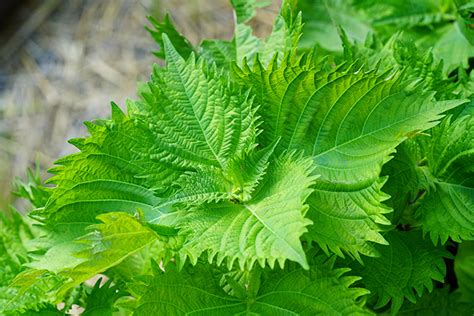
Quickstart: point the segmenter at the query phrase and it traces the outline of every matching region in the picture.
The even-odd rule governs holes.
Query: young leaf
[[[159,51],[154,53],[158,58],[165,59],[165,55],[163,38],[163,34],[166,34],[177,51],[182,57],[186,59],[190,56],[194,49],[189,41],[181,34],[177,31],[169,15],[165,15],[164,19],[161,23],[151,16],[148,17],[149,22],[151,23],[154,29],[147,27],[146,28],[153,38],[158,45],[160,49]]]
[[[257,260],[263,268],[267,262],[272,268],[277,260],[282,267],[286,259],[298,262],[307,270],[308,266],[300,240],[301,235],[307,231],[306,226],[312,223],[305,218],[307,207],[304,203],[307,197],[312,192],[309,188],[314,182],[315,177],[311,175],[312,168],[310,160],[292,155],[286,154],[272,161],[260,184],[255,188],[255,192],[250,200],[238,203],[229,201],[205,204],[190,210],[188,215],[180,219],[179,225],[185,234],[190,234],[188,240],[183,249],[194,264],[203,251],[209,250],[210,256],[210,262],[217,254],[217,265],[226,258],[230,268],[237,259],[242,268],[251,268]]]
[[[223,169],[229,160],[234,156],[253,146],[256,132],[253,112],[248,94],[242,94],[222,78],[222,74],[215,67],[207,71],[202,60],[196,62],[193,56],[186,61],[180,57],[166,36],[164,38],[167,66],[165,70],[155,69],[155,74],[150,85],[153,94],[145,96],[150,106],[150,123],[156,134],[160,135],[156,140],[156,152],[153,158],[175,165],[195,168],[201,165],[218,167]]]
[[[302,24],[301,14],[295,14],[295,6],[292,0],[284,0],[282,4],[280,12],[274,23],[272,33],[264,40],[255,37],[250,26],[237,22],[234,37],[232,41],[215,40],[204,40],[199,47],[199,53],[202,57],[210,62],[215,62],[219,67],[228,68],[234,62],[240,66],[245,59],[251,63],[258,57],[261,62],[267,65],[276,54],[280,60],[287,51],[294,50],[301,34]],[[254,1],[247,2],[248,5]]]

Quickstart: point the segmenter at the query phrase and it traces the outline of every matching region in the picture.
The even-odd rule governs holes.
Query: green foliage
[[[474,207],[474,119],[470,116],[463,116],[452,122],[450,116],[439,126],[432,130],[432,138],[426,150],[426,155],[431,174],[435,177],[433,187],[423,199],[420,208],[417,213],[423,226],[424,231],[429,233],[434,242],[440,239],[443,244],[449,238],[457,241],[474,239],[474,215],[472,211]]]
[[[449,293],[449,288],[444,288],[440,289],[436,289],[430,294],[426,293],[416,304],[406,301],[402,308],[399,311],[398,315],[427,316],[445,315],[450,316],[456,316],[460,315],[465,316],[471,315],[474,311],[474,304],[471,302],[462,302],[457,294],[458,293]]]
[[[229,281],[236,294],[232,296],[227,294],[220,286],[219,281],[221,274],[211,266],[199,263],[194,267],[189,267],[179,272],[173,267],[163,273],[156,268],[154,276],[148,277],[130,285],[130,290],[137,299],[134,314],[139,315],[147,315],[151,313],[158,313],[166,315],[186,314],[207,315],[232,315],[239,314],[268,315],[279,314],[283,315],[348,314],[360,315],[368,313],[356,302],[360,296],[366,294],[365,290],[350,286],[359,278],[344,276],[348,269],[333,269],[333,260],[317,256],[307,271],[295,265],[289,265],[286,269],[262,272],[258,270],[254,272],[250,279],[252,283],[245,285],[239,284],[230,278]]]
[[[112,316],[117,309],[114,306],[116,300],[126,294],[123,290],[122,292],[118,284],[113,285],[111,280],[106,281],[105,283],[101,285],[102,279],[103,278],[99,278],[93,288],[88,291],[84,304],[85,310],[81,315],[88,316]]]
[[[402,31],[405,39],[415,44],[424,51],[431,50],[437,60],[443,60],[444,71],[450,72],[460,67],[469,68],[469,58],[474,58],[474,32],[472,26],[472,1],[438,0],[405,1],[395,0],[382,1],[370,0],[336,1],[320,0],[302,0],[299,6],[306,13],[304,19],[306,21],[302,47],[307,48],[316,43],[325,50],[332,52],[340,52],[342,43],[337,36],[337,28],[342,27],[347,33],[349,40],[362,43],[369,33],[375,34],[386,42],[393,34]]]
[[[415,294],[421,297],[426,287],[430,293],[433,289],[432,279],[443,283],[446,268],[443,258],[450,255],[441,249],[433,246],[431,242],[423,239],[420,232],[409,232],[391,231],[384,236],[390,245],[379,247],[380,257],[374,258],[367,258],[362,266],[356,263],[352,265],[354,272],[362,277],[364,285],[378,298],[375,308],[380,308],[384,306],[391,300],[392,302],[392,313],[395,314],[401,306],[405,297],[410,301],[414,303],[416,302]]]
[[[165,66],[155,66],[149,82],[140,89],[140,99],[127,101],[126,112],[112,102],[111,118],[86,123],[90,136],[69,141],[80,150],[57,161],[45,188],[38,173],[28,172],[28,182],[17,182],[16,195],[29,201],[28,218],[13,212],[0,218],[0,314],[64,314],[74,303],[85,308],[84,315],[200,314],[223,315],[355,315],[364,314],[471,315],[473,306],[472,241],[474,237],[474,118],[474,73],[467,62],[472,56],[472,5],[459,1],[334,1],[316,0],[284,1],[268,38],[256,38],[249,22],[267,1],[231,0],[236,15],[234,39],[228,41],[217,39],[205,40],[194,48],[167,15],[162,22],[151,18],[149,31],[159,47],[157,57],[165,60]],[[105,284],[87,285],[99,273],[109,278]],[[445,265],[454,259],[454,272]],[[61,312],[54,306],[64,302]]]

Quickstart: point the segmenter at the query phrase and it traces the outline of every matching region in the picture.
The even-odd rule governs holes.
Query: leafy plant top
[[[416,314],[418,310],[468,316],[473,313],[472,241],[474,237],[474,79],[467,59],[472,58],[471,17],[474,7],[461,1],[423,1],[406,7],[406,1],[284,1],[268,38],[257,38],[248,23],[266,2],[251,0],[232,0],[236,18],[233,40],[207,39],[194,48],[166,16],[162,22],[152,18],[148,29],[160,48],[154,55],[164,60],[164,66],[155,65],[149,82],[140,88],[138,100],[128,100],[125,111],[112,102],[111,118],[86,123],[90,136],[70,141],[79,151],[58,160],[46,187],[31,171],[27,183],[17,182],[17,194],[31,202],[31,210],[24,219],[14,212],[0,219],[1,313],[41,312],[64,314],[74,303],[85,308],[85,315],[124,315],[307,315]],[[464,47],[461,53],[447,58],[440,42]],[[109,281],[91,286],[90,279],[103,273]],[[426,28],[443,35],[436,43]],[[317,20],[315,12],[326,17]],[[394,28],[406,31],[394,34]]]

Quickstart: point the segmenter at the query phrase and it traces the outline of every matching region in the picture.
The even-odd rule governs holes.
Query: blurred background
[[[108,117],[110,100],[122,106],[127,98],[135,98],[137,82],[147,80],[153,63],[159,62],[151,52],[158,49],[144,28],[147,23],[146,16],[150,15],[160,19],[168,12],[180,30],[196,45],[202,38],[231,38],[233,31],[233,14],[228,0],[45,0],[39,1],[17,0],[0,0],[0,210],[12,202],[11,187],[13,178],[25,176],[27,167],[39,166],[43,177],[47,177],[46,171],[56,159],[75,150],[66,139],[87,136],[82,121]],[[273,1],[272,6],[261,9],[252,23],[258,35],[263,35],[271,31],[271,22],[278,11],[279,1]]]

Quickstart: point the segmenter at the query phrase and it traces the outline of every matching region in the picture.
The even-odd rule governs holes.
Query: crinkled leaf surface
[[[428,129],[436,124],[443,112],[461,104],[466,101],[435,101],[432,93],[425,93],[421,87],[411,88],[397,75],[378,74],[374,71],[367,71],[353,67],[328,68],[323,65],[315,65],[309,56],[299,58],[290,54],[280,64],[275,60],[267,68],[258,63],[251,68],[247,65],[235,70],[235,75],[242,84],[252,89],[256,96],[256,102],[261,105],[258,113],[263,119],[263,131],[259,138],[260,143],[267,144],[280,136],[279,149],[300,149],[313,158],[316,173],[322,176],[316,181],[315,190],[308,200],[310,207],[308,216],[313,222],[308,234],[309,238],[319,243],[324,250],[328,249],[342,256],[341,249],[357,257],[360,253],[371,256],[376,255],[377,251],[370,242],[386,243],[379,233],[381,224],[390,224],[383,215],[391,211],[381,203],[389,197],[381,191],[384,179],[379,177],[382,165],[388,161],[396,146],[414,132]]]
[[[305,268],[309,268],[306,259],[300,240],[301,235],[307,231],[306,226],[312,223],[304,217],[307,210],[304,202],[311,191],[310,187],[315,178],[311,175],[312,167],[311,160],[296,157],[292,155],[284,155],[271,162],[266,174],[256,189],[250,200],[239,203],[229,201],[225,201],[214,204],[209,203],[193,209],[181,219],[178,225],[184,232],[190,234],[189,241],[184,245],[183,249],[190,257],[194,263],[203,251],[209,250],[211,260],[216,254],[218,265],[227,257],[229,267],[237,259],[241,267],[252,267],[255,261],[265,266],[266,260],[272,268],[277,260],[282,266],[286,258],[299,263]]]
[[[416,304],[406,301],[400,310],[397,315],[424,316],[436,316],[440,315],[453,316],[460,316],[458,315],[467,316],[471,315],[474,311],[474,304],[471,303],[461,302],[457,293],[450,293],[448,288],[434,289],[432,293],[426,293],[418,300]]]
[[[153,28],[146,28],[151,35],[154,40],[158,45],[160,49],[159,51],[154,53],[158,58],[165,59],[165,52],[164,47],[163,34],[166,34],[173,45],[179,54],[184,58],[188,58],[194,50],[191,44],[182,34],[178,32],[169,15],[165,15],[164,19],[160,22],[151,16],[148,18]]]
[[[62,292],[66,291],[74,286],[78,285],[84,281],[121,263],[123,260],[151,244],[155,247],[162,250],[157,259],[164,258],[167,251],[171,251],[171,248],[177,244],[179,245],[179,241],[169,239],[159,235],[150,228],[143,225],[136,219],[125,213],[117,213],[113,212],[97,216],[102,223],[89,227],[94,230],[89,234],[83,237],[80,241],[89,247],[78,254],[85,260],[79,264],[73,267],[61,270],[60,275],[70,280],[61,287]]]
[[[374,308],[382,308],[391,300],[391,312],[395,315],[402,305],[405,297],[413,303],[417,300],[415,294],[421,297],[426,287],[430,293],[433,289],[433,280],[443,282],[446,268],[443,258],[450,256],[446,251],[436,247],[428,240],[424,240],[421,233],[416,231],[409,232],[399,231],[391,231],[384,235],[389,244],[385,246],[379,246],[380,257],[374,258],[365,258],[363,266],[356,262],[351,265],[355,274],[362,277],[362,283],[372,294],[379,298]]]
[[[398,224],[404,215],[412,215],[410,214],[404,214],[407,208],[415,204],[421,192],[428,190],[432,187],[434,178],[431,174],[427,165],[423,164],[424,154],[417,137],[406,141],[397,147],[397,151],[393,159],[383,166],[382,174],[388,176],[388,182],[384,185],[383,190],[389,194],[391,198],[386,202],[394,208],[394,215],[392,221],[393,224]]]
[[[247,289],[242,289],[244,297],[229,296],[219,285],[219,274],[211,266],[200,264],[194,267],[186,267],[180,274],[172,266],[166,273],[156,272],[155,276],[146,278],[129,286],[137,300],[134,315],[146,315],[157,313],[167,315],[182,314],[205,315],[234,315],[238,314],[257,315],[313,315],[317,314],[334,315],[360,315],[369,313],[360,306],[357,300],[361,296],[367,293],[364,289],[350,287],[359,278],[342,275],[349,269],[334,269],[331,261],[324,263],[321,257],[306,271],[299,267],[291,266],[284,270],[276,270],[249,284]]]
[[[59,166],[51,171],[58,174],[50,180],[57,185],[45,209],[37,212],[37,216],[48,216],[48,223],[81,222],[84,227],[93,223],[98,214],[109,211],[121,211],[133,213],[141,209],[148,217],[161,200],[159,196],[169,195],[166,191],[172,191],[172,185],[183,173],[201,168],[212,168],[223,169],[230,160],[241,153],[252,148],[256,132],[253,113],[248,95],[232,87],[228,81],[215,70],[208,69],[202,61],[196,62],[192,56],[185,62],[165,38],[167,57],[167,68],[156,70],[143,101],[130,105],[127,117],[114,105],[112,120],[89,125],[92,137],[73,141],[82,151],[58,161]]]
[[[429,233],[433,242],[445,243],[449,237],[456,241],[474,239],[474,141],[474,119],[470,116],[463,116],[452,122],[450,118],[446,119],[443,124],[433,130],[431,139],[426,154],[432,175],[436,177],[435,186],[423,199],[420,207],[416,213],[422,224],[424,232]]]

